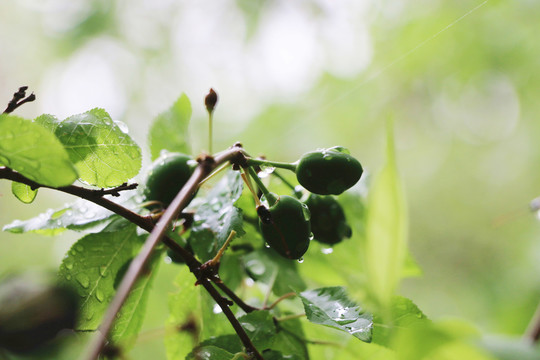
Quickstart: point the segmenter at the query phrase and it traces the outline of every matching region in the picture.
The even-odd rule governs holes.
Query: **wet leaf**
[[[0,114],[0,163],[17,171],[26,177],[41,184],[54,187],[71,185],[77,178],[77,171],[70,160],[68,153],[60,141],[44,127],[34,122],[16,116],[5,114]]]
[[[343,287],[327,287],[305,291],[299,294],[304,306],[308,320],[314,323],[329,326],[346,332],[365,342],[370,342],[372,337],[373,319],[372,315],[366,312],[358,305],[347,297],[348,295]]]
[[[70,161],[76,166],[80,179],[87,183],[101,187],[111,187],[118,186],[137,175],[140,169],[142,157],[140,148],[127,133],[125,124],[112,120],[108,113],[103,109],[95,108],[84,113],[72,116],[60,121],[49,115],[42,115],[35,120],[52,130],[68,152]]]

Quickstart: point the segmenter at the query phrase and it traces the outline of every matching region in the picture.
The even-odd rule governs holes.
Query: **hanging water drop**
[[[258,174],[258,177],[261,178],[265,178],[267,177],[275,171],[275,167],[269,166],[261,166],[261,170]]]
[[[311,242],[314,238],[314,234],[311,232],[310,231],[309,239]]]
[[[304,262],[304,258],[302,257],[297,260],[299,264],[300,263],[303,263]]]

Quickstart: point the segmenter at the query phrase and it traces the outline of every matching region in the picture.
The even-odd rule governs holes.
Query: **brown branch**
[[[10,113],[25,103],[34,101],[36,98],[35,94],[33,93],[27,97],[26,96],[26,91],[28,88],[28,86],[23,86],[19,88],[19,90],[15,93],[14,94],[12,100],[9,102],[6,108],[3,113]]]
[[[119,311],[129,294],[134,284],[140,275],[148,261],[156,245],[163,239],[167,245],[165,234],[170,225],[189,202],[192,196],[198,188],[200,182],[218,166],[225,162],[233,160],[239,156],[243,156],[241,147],[235,147],[218,154],[214,157],[206,156],[199,157],[199,165],[195,170],[192,176],[173,200],[149,235],[137,257],[132,261],[119,287],[115,296],[109,306],[100,326],[101,333],[97,333],[88,350],[86,359],[91,360],[97,359],[106,342],[106,338]],[[258,359],[263,359],[230,309],[229,304],[212,285],[208,279],[203,277],[199,278],[199,266],[193,267],[194,263],[190,263],[190,259],[181,253],[200,284],[203,285],[219,306],[227,317],[245,347]],[[179,250],[187,251],[178,245]]]
[[[258,359],[263,359],[239,323],[230,309],[228,301],[220,295],[200,270],[201,263],[188,251],[164,234],[171,223],[188,203],[192,193],[196,191],[199,183],[219,165],[228,161],[238,161],[244,157],[242,148],[237,146],[218,154],[214,157],[205,157],[200,159],[200,163],[193,175],[167,209],[155,227],[151,217],[144,217],[103,197],[105,191],[88,189],[72,185],[64,187],[54,188],[37,183],[6,167],[0,167],[0,177],[25,184],[36,189],[41,187],[48,188],[68,193],[95,203],[125,218],[150,233],[138,256],[132,262],[118,289],[117,294],[109,306],[100,327],[101,333],[97,333],[87,352],[88,359],[96,359],[103,348],[109,331],[118,312],[130,293],[131,289],[143,270],[154,248],[160,240],[167,246],[182,256],[199,283],[204,286],[228,318],[244,345]],[[241,307],[244,311],[248,312],[256,309],[246,304],[223,283],[216,284]]]

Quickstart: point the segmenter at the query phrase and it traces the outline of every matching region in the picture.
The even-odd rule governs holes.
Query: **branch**
[[[214,158],[208,157],[201,160],[199,165],[190,179],[185,185],[162,216],[155,227],[151,217],[144,217],[103,197],[108,194],[114,195],[113,190],[127,190],[128,185],[124,184],[119,188],[108,190],[94,190],[72,185],[64,187],[54,188],[37,183],[6,167],[0,167],[0,177],[25,184],[34,189],[42,187],[56,190],[80,197],[99,205],[123,217],[147,231],[151,233],[137,257],[132,262],[118,289],[117,294],[111,303],[100,327],[101,334],[97,334],[89,349],[88,359],[96,359],[103,348],[109,331],[119,310],[127,298],[131,289],[147,263],[154,248],[160,240],[167,246],[182,256],[190,270],[196,276],[199,283],[204,286],[228,318],[245,347],[259,359],[263,359],[229,308],[229,304],[200,272],[201,263],[188,251],[171,239],[164,235],[170,224],[184,208],[201,181],[219,165],[228,161],[235,162],[243,161],[244,157],[242,147],[234,147],[228,150],[218,154]],[[249,312],[257,309],[246,304],[230,289],[223,283],[215,284],[226,294],[232,298],[244,311]]]
[[[242,149],[236,146],[213,157],[204,155],[199,159],[199,165],[188,181],[174,199],[151,232],[138,255],[131,263],[119,287],[116,295],[107,309],[100,327],[101,334],[97,333],[89,348],[86,359],[91,360],[97,359],[106,342],[106,338],[119,311],[148,261],[156,245],[163,239],[165,243],[169,245],[164,237],[169,226],[183,209],[187,206],[192,196],[198,188],[200,182],[218,166],[239,157],[243,157]],[[199,265],[195,269],[192,263],[188,262],[189,258],[185,257],[186,263],[194,273],[198,281],[209,293],[220,307],[229,320],[243,344],[258,359],[263,359],[230,309],[228,303],[213,286],[207,278],[198,278]],[[180,246],[173,242],[181,250],[188,252]],[[196,259],[190,254],[191,258]]]
[[[33,93],[27,97],[26,96],[26,91],[28,88],[28,86],[23,86],[19,88],[19,90],[15,93],[14,94],[12,99],[8,104],[8,105],[4,111],[3,113],[10,113],[25,103],[34,101],[37,97]]]

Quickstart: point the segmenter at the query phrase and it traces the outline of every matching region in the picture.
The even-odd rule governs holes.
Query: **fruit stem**
[[[255,165],[272,167],[286,169],[294,172],[296,171],[297,163],[291,163],[281,162],[271,161],[264,159],[258,159],[248,158],[247,161],[247,165],[251,166]]]
[[[261,190],[269,204],[269,206],[273,206],[276,203],[277,199],[274,194],[271,193],[266,187],[258,176],[254,169],[250,166],[246,168],[248,172],[251,177],[257,185],[260,190]]]
[[[302,192],[300,191],[291,183],[279,173],[276,171],[275,171],[271,174],[277,177],[287,186],[293,190],[295,196],[299,199],[302,197]]]
[[[253,196],[254,199],[257,207],[261,205],[260,201],[255,191],[254,190],[252,185],[245,173],[246,172],[242,172],[241,175],[242,178],[245,184],[246,184],[250,191]]]

